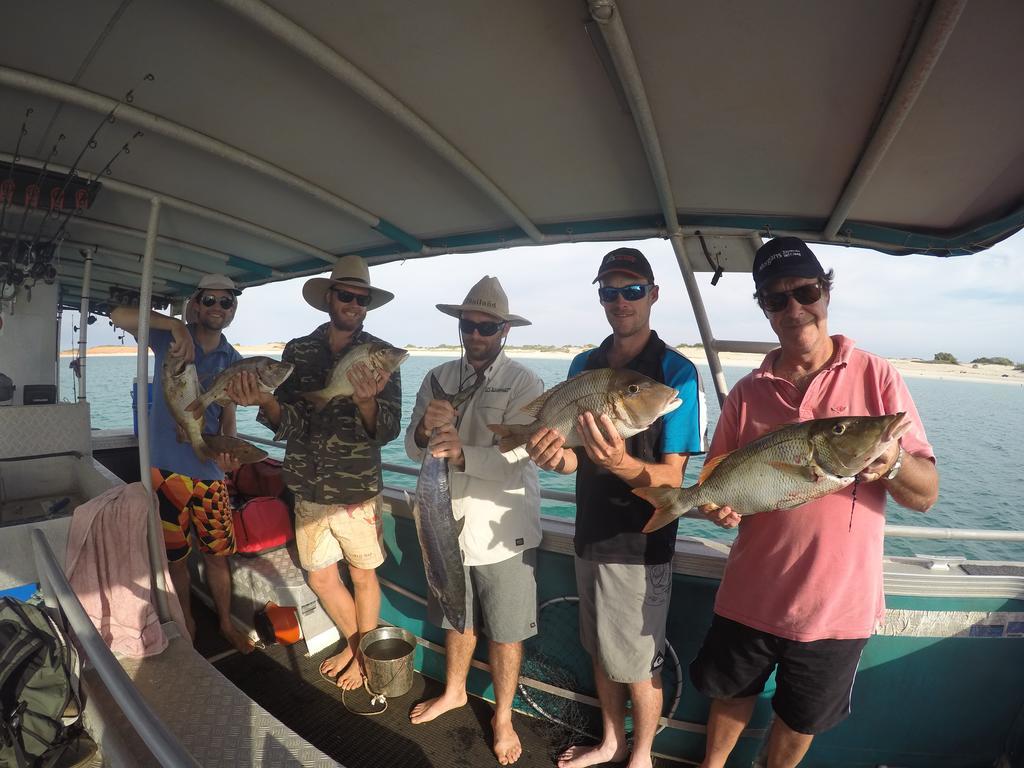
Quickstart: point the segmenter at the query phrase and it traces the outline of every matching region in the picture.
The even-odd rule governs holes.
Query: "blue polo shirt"
[[[575,551],[578,557],[595,562],[655,565],[669,562],[673,556],[678,520],[648,535],[641,531],[654,511],[650,504],[632,493],[632,487],[609,471],[596,466],[582,448],[577,448]],[[691,455],[706,452],[707,414],[703,389],[697,369],[689,359],[668,346],[652,331],[644,349],[623,367],[640,373],[676,389],[682,402],[680,407],[655,421],[648,429],[626,440],[626,453],[644,462],[659,463],[665,454],[674,453]],[[613,339],[610,335],[598,348],[578,354],[570,364],[569,377],[584,371],[608,367],[607,355]]]
[[[151,466],[202,480],[223,479],[223,473],[214,461],[199,461],[189,442],[177,442],[177,425],[168,408],[160,381],[163,363],[173,338],[169,331],[151,328],[149,342],[155,357],[153,400],[150,415],[150,436]],[[217,347],[208,353],[203,350],[195,338],[194,326],[188,325],[195,344],[195,364],[201,389],[206,389],[220,372],[230,365],[244,358],[230,344],[222,333]],[[206,408],[204,433],[219,434],[222,406],[214,404]]]

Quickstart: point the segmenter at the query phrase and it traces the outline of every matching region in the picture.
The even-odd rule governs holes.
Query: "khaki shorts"
[[[374,569],[384,562],[382,515],[382,497],[379,495],[364,502],[350,505],[341,504],[327,505],[297,499],[295,507],[296,545],[301,566],[308,571],[321,570],[344,560],[352,567],[363,569]]]

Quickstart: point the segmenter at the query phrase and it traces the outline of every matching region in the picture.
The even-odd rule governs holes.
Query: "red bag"
[[[257,462],[243,465],[233,473],[232,483],[236,494],[245,498],[270,497],[279,497],[283,494],[285,487],[281,471],[282,462],[269,457]]]
[[[259,497],[250,500],[234,512],[233,523],[237,553],[244,555],[254,555],[285,546],[294,538],[294,526],[287,505],[281,499],[270,497]]]

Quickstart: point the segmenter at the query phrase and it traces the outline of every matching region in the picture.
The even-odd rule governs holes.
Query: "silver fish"
[[[187,407],[199,397],[200,389],[194,363],[183,364],[181,359],[168,356],[164,359],[161,372],[161,384],[168,408],[200,461],[209,461],[220,453],[228,453],[242,463],[253,463],[261,460],[267,456],[266,452],[239,438],[221,435],[210,435],[202,433],[205,426],[205,411],[200,412],[200,417],[195,419]]]
[[[354,365],[361,362],[384,375],[388,376],[408,358],[408,351],[380,342],[371,342],[356,346],[349,351],[334,365],[323,388],[316,391],[304,393],[300,396],[311,402],[316,411],[320,411],[332,400],[337,397],[351,397],[354,393],[354,387],[347,375]]]
[[[453,513],[447,459],[435,457],[426,449],[422,462],[416,489],[413,510],[428,586],[440,604],[449,623],[460,633],[465,630],[466,614],[466,587],[460,540],[464,519],[455,520]],[[431,384],[434,399],[449,401],[456,410],[467,402],[484,382],[484,377],[479,373],[473,384],[465,390],[450,395],[446,393],[432,373]]]
[[[294,368],[292,363],[278,361],[264,356],[254,356],[239,361],[229,366],[219,373],[207,389],[194,401],[187,408],[197,420],[213,402],[224,407],[232,402],[226,391],[229,384],[234,377],[244,372],[253,372],[256,376],[259,389],[265,392],[272,392],[290,376]]]
[[[577,427],[577,417],[590,410],[596,418],[603,414],[610,417],[619,435],[627,439],[645,430],[658,418],[677,408],[681,403],[676,390],[633,370],[604,368],[580,373],[546,391],[521,410],[536,419],[529,425],[506,424],[487,426],[500,437],[499,450],[506,452],[526,443],[529,437],[542,427],[554,429],[564,436],[566,448],[583,445]]]
[[[690,512],[691,508],[709,505],[719,508],[728,506],[741,516],[779,509],[790,509],[847,487],[867,466],[884,453],[889,444],[907,431],[909,424],[899,426],[903,412],[875,417],[857,416],[810,420],[777,429],[739,449],[718,457],[703,468],[696,485],[686,488],[637,488],[632,492],[654,505],[655,512],[643,530],[648,533],[664,526],[682,515],[704,519],[700,512]]]

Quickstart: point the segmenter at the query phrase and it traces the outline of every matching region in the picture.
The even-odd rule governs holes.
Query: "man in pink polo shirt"
[[[768,744],[768,765],[774,768],[797,766],[816,735],[834,727],[849,714],[852,687],[862,650],[884,614],[882,565],[886,493],[902,506],[924,513],[936,502],[939,484],[933,454],[913,401],[900,375],[886,360],[857,349],[852,339],[828,333],[827,314],[833,279],[804,242],[794,236],[773,239],[758,250],[752,267],[757,299],[782,347],[768,354],[760,367],[737,383],[724,404],[707,460],[742,447],[777,427],[806,420],[847,415],[880,415],[904,412],[910,429],[844,490],[787,511],[775,510],[742,518],[730,509],[704,510],[711,520],[724,527],[740,527],[717,595],[713,622],[689,673],[696,687],[712,699],[703,768],[723,767],[771,673],[776,669],[775,721]]]

